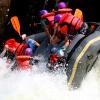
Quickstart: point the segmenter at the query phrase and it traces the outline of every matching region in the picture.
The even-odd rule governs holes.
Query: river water
[[[15,71],[11,72],[8,65],[5,63],[5,59],[0,59],[0,100],[100,100],[100,63],[100,56],[99,59],[96,63],[94,68],[90,71],[84,80],[81,87],[79,89],[75,90],[73,90],[69,91],[67,85],[66,74],[61,72],[57,72],[53,73],[47,71],[45,65],[46,64],[42,62],[37,66],[33,66],[33,68],[32,70],[22,71]]]

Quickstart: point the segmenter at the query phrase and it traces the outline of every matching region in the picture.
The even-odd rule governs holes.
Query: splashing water
[[[44,63],[40,63],[39,66],[33,66],[33,70],[29,71],[22,71],[20,72],[16,71],[10,72],[12,71],[8,70],[9,66],[6,64],[4,59],[0,59],[0,100],[74,100],[72,99],[79,100],[100,100],[100,70],[99,66],[100,62],[100,56],[99,59],[97,63],[96,62],[96,67],[92,69],[83,82],[81,88],[77,89],[79,90],[70,91],[68,90],[66,77],[65,73],[51,73],[47,71],[46,70],[45,65]]]

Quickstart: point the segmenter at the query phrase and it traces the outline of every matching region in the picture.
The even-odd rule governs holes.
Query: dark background
[[[38,32],[41,32],[40,27],[41,26],[37,27],[39,25],[34,25],[34,23],[39,23],[39,19],[40,19],[39,15],[39,11],[42,9],[46,9],[50,11],[54,8],[57,8],[55,7],[56,3],[56,0],[47,0],[49,1],[45,4],[45,1],[46,0],[10,0],[10,4],[9,8],[10,10],[8,14],[8,18],[5,21],[4,25],[2,25],[4,29],[0,29],[1,33],[0,31],[0,43],[3,43],[1,42],[7,40],[7,39],[12,37],[16,39],[16,40],[21,42],[21,40],[18,35],[14,30],[11,24],[9,24],[9,21],[11,17],[15,15],[18,16],[20,22],[21,28],[21,34],[25,34],[24,33],[28,35],[34,34]],[[73,11],[77,8],[81,9],[83,11],[84,21],[89,22],[100,22],[100,19],[99,14],[100,10],[98,9],[100,9],[99,0],[69,0],[68,2],[69,2],[68,8],[69,7],[73,9]],[[64,1],[67,2],[67,1],[68,0],[58,0],[60,3],[60,1]],[[0,6],[0,10],[2,7],[2,3],[0,3],[1,4]],[[45,5],[44,7],[44,3]],[[2,16],[1,14],[0,16]]]

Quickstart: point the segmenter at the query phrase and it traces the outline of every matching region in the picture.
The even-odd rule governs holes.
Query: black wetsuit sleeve
[[[44,31],[47,26],[48,24],[49,26],[49,21],[47,19],[43,19],[39,22],[41,22],[41,25],[42,27]]]

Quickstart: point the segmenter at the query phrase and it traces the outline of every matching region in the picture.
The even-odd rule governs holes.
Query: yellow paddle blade
[[[13,16],[11,19],[11,21],[12,25],[15,30],[16,31],[17,31],[20,36],[20,24],[17,16]]]
[[[81,10],[80,9],[76,9],[74,15],[76,17],[82,20],[83,20],[83,14]]]

